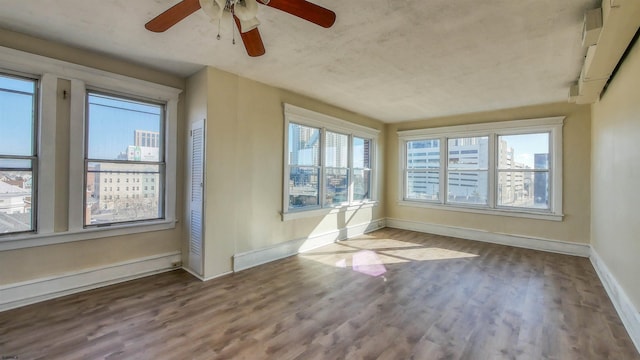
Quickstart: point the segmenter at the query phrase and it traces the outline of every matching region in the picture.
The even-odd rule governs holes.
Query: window
[[[36,231],[36,213],[37,163],[36,118],[38,80],[4,74],[0,74],[0,234],[5,234]]]
[[[150,102],[97,92],[89,91],[87,95],[87,113],[86,118],[87,140],[85,160],[86,185],[88,194],[85,199],[86,210],[85,226],[98,225],[164,218],[164,195],[159,190],[150,195],[146,200],[123,202],[119,200],[121,194],[116,194],[114,201],[101,202],[99,195],[92,192],[102,176],[117,176],[116,182],[120,184],[121,176],[133,174],[133,179],[144,177],[157,178],[162,185],[165,175],[164,150],[161,140],[158,147],[145,146],[135,141],[136,130],[162,134],[164,127],[164,105]],[[124,191],[129,191],[131,187],[127,186]],[[130,177],[125,177],[127,183]],[[126,198],[131,198],[127,193]],[[119,186],[116,191],[120,191]]]
[[[440,170],[440,139],[429,139],[427,140],[407,141],[405,147],[407,162],[405,171],[406,185],[406,198],[416,200],[429,200],[436,201],[440,199],[440,178],[439,174]],[[425,148],[429,148],[429,153],[421,150]]]
[[[354,135],[353,140],[353,201],[362,201],[371,200],[371,160],[372,140],[355,136]]]
[[[403,131],[399,132],[403,183],[401,204],[410,206],[441,207],[449,210],[479,212],[513,216],[521,216],[554,220],[562,220],[562,128],[563,118],[546,118],[439,128]],[[441,143],[447,147],[440,149]]]
[[[374,185],[373,160],[375,140],[379,131],[285,104],[285,159],[284,214],[316,209],[333,209],[356,204],[361,204],[375,200],[372,191]]]
[[[326,138],[324,151],[325,157],[325,164],[324,168],[325,172],[325,205],[329,206],[345,204],[349,202],[349,167],[348,163],[349,141],[349,135],[326,131]]]
[[[488,205],[488,136],[478,136],[480,137],[452,138],[448,138],[447,183],[447,202],[454,203],[476,205]],[[463,152],[468,153],[473,150],[476,151],[473,156],[462,156]]]

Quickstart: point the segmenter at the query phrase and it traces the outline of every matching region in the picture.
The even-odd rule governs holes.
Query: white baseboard
[[[181,255],[179,251],[170,253],[141,258],[115,264],[83,270],[76,272],[0,286],[0,311],[3,311],[67,295],[126,281],[176,269],[173,264],[181,261]]]
[[[230,271],[222,273],[207,277],[205,277],[197,273],[191,269],[187,267],[182,267],[183,270],[189,273],[189,274],[202,281],[207,281],[222,277],[233,273],[233,271]]]
[[[636,309],[624,290],[619,284],[604,262],[592,247],[591,252],[590,260],[616,310],[639,353],[640,351],[640,311]]]
[[[346,227],[325,233],[285,242],[272,246],[242,253],[235,254],[233,258],[233,271],[236,272],[277,260],[291,256],[342,240],[376,230],[385,227],[385,219],[378,219],[365,223]]]
[[[571,255],[583,257],[589,257],[590,251],[590,245],[527,236],[488,232],[488,231],[458,227],[397,219],[391,218],[386,218],[386,226],[399,229],[408,230],[479,241],[511,246],[544,251]]]

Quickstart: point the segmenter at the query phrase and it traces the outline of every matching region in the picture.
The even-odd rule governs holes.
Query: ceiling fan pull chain
[[[221,18],[219,18],[218,21],[218,33],[216,38],[218,39],[216,40],[220,40],[221,38],[220,34],[221,22]]]
[[[234,7],[232,5],[231,10],[232,18],[231,16],[232,26],[232,44],[235,45],[235,32],[234,25],[235,25],[234,21],[235,15],[234,11]]]

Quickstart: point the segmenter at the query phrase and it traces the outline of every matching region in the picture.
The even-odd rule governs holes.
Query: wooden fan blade
[[[234,19],[239,32],[248,55],[252,57],[257,57],[265,54],[265,50],[264,45],[259,32],[257,28],[251,30],[244,33],[241,32],[240,20],[234,15]]]
[[[201,8],[199,0],[183,0],[159,15],[147,23],[145,24],[145,28],[150,31],[157,32],[163,32],[167,30],[177,23],[196,11]]]
[[[334,23],[337,15],[332,11],[304,0],[260,0],[263,4],[280,10],[326,28],[331,27]]]

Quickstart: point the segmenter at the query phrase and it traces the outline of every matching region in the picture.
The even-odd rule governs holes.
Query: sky
[[[150,105],[137,102],[112,98],[96,94],[91,94],[89,105],[90,124],[88,134],[89,154],[90,158],[107,160],[116,159],[121,152],[125,152],[128,146],[134,144],[134,130],[160,131],[162,107],[158,105]],[[0,76],[0,130],[0,154],[7,155],[33,155],[33,102],[35,91],[35,86],[33,81],[12,77]]]
[[[138,102],[121,100],[95,94],[89,94],[89,123],[88,136],[89,158],[94,159],[112,160],[117,158],[120,153],[126,151],[128,146],[134,144],[134,131],[139,130],[159,132],[161,122],[162,106],[143,104]]]
[[[514,148],[514,155],[516,162],[522,163],[529,166],[530,168],[534,168],[534,154],[549,153],[549,133],[542,133],[540,134],[529,134],[517,135],[501,136],[501,138],[507,142],[508,146]]]
[[[7,155],[21,155],[28,156],[33,155],[33,143],[32,139],[33,123],[33,98],[35,91],[35,87],[34,82],[25,80],[0,76],[0,128],[2,131],[0,134],[0,154]],[[3,90],[8,88],[10,91]]]

